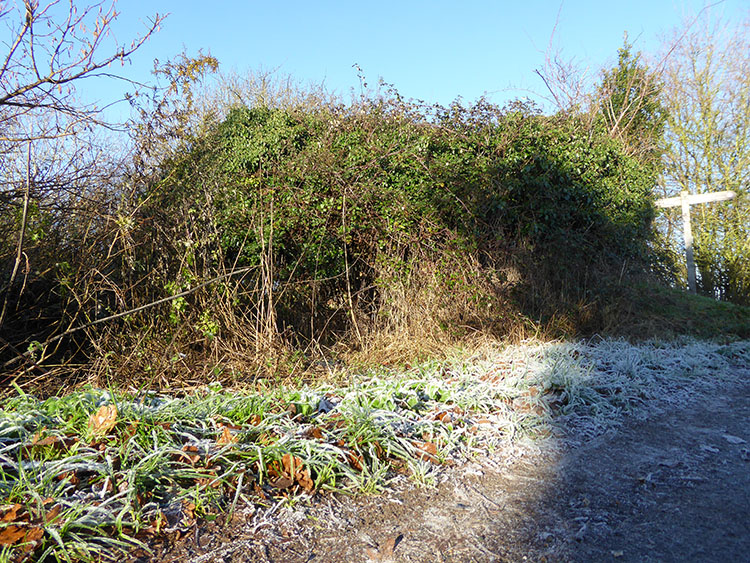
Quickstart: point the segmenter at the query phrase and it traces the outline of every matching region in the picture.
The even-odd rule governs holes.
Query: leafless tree
[[[0,156],[0,337],[0,352],[9,346],[8,340],[14,340],[6,331],[9,311],[27,288],[27,278],[31,272],[49,268],[50,263],[35,263],[29,247],[62,217],[78,212],[96,197],[96,191],[101,189],[102,159],[105,153],[101,142],[103,133],[113,125],[103,121],[102,107],[81,101],[77,91],[84,79],[96,77],[126,80],[117,69],[156,32],[164,18],[156,14],[145,26],[143,34],[124,46],[113,39],[111,28],[118,15],[115,0],[82,5],[74,0],[18,0],[0,3]],[[90,227],[91,221],[78,225],[85,234]]]

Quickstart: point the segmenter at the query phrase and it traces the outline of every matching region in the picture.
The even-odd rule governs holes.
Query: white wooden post
[[[696,293],[696,272],[693,251],[693,239],[691,225],[690,205],[718,201],[728,200],[734,198],[737,194],[733,191],[724,191],[690,195],[688,191],[684,190],[679,197],[675,197],[659,199],[655,202],[657,206],[666,208],[680,205],[682,209],[683,229],[687,266],[687,270],[688,288],[691,293]]]
[[[694,294],[696,293],[696,275],[693,250],[693,242],[689,196],[688,191],[682,191],[680,197],[683,225],[683,229],[687,269],[688,291]]]

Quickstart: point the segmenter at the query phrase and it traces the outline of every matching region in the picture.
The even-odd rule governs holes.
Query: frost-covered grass
[[[655,408],[682,402],[690,395],[723,380],[747,377],[750,369],[750,342],[743,341],[725,344],[687,339],[666,342],[654,341],[633,345],[624,340],[601,340],[586,342],[563,342],[514,346],[478,361],[469,361],[466,368],[480,380],[496,370],[497,365],[511,366],[495,384],[496,391],[513,398],[514,404],[526,404],[535,411],[534,422],[551,421],[558,426],[574,426],[585,433],[599,433],[620,422],[624,414],[643,415]]]
[[[346,387],[325,386],[238,393],[214,387],[187,397],[170,397],[141,392],[117,392],[89,389],[42,401],[21,392],[2,403],[0,422],[0,562],[21,559],[94,560],[145,545],[152,536],[184,534],[197,519],[210,519],[244,505],[265,505],[318,491],[378,492],[397,474],[408,475],[418,484],[430,485],[434,467],[477,453],[499,442],[537,435],[552,427],[572,426],[586,434],[598,433],[619,422],[625,413],[640,413],[653,406],[683,400],[687,394],[718,381],[749,375],[750,342],[720,344],[690,340],[632,345],[622,341],[603,340],[592,342],[535,343],[504,348],[447,362],[431,362],[402,373],[384,371],[353,376]]]

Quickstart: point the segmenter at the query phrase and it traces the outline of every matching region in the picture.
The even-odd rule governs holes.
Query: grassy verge
[[[700,338],[750,339],[750,308],[710,298],[660,286],[646,284],[628,288],[624,297],[616,308],[609,324],[613,325],[616,333],[638,338],[667,338],[679,335],[689,335]]]
[[[706,382],[729,377],[750,365],[750,341],[727,344],[687,341],[633,345],[622,341],[603,340],[595,342],[532,344],[489,350],[482,355],[426,364],[402,373],[381,371],[351,378],[349,385],[236,393],[214,386],[185,397],[160,396],[145,392],[123,393],[89,389],[42,401],[22,392],[2,403],[0,422],[0,561],[44,560],[87,561],[107,559],[146,545],[155,537],[184,535],[197,521],[214,519],[247,504],[266,506],[325,491],[375,493],[400,473],[427,485],[437,467],[457,462],[501,441],[545,434],[557,424],[573,424],[586,433],[597,434],[652,399],[668,400]]]

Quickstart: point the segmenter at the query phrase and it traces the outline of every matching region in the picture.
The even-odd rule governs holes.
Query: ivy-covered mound
[[[551,316],[592,299],[591,290],[601,290],[607,277],[620,280],[627,264],[644,264],[653,208],[649,199],[656,171],[628,154],[623,144],[607,135],[604,124],[578,115],[542,116],[533,106],[517,103],[501,108],[481,102],[472,107],[429,108],[381,98],[349,106],[317,105],[293,108],[237,107],[165,166],[156,191],[143,211],[148,217],[140,223],[157,227],[144,231],[153,246],[152,257],[175,256],[152,282],[173,293],[233,270],[248,268],[240,277],[211,286],[211,295],[231,295],[233,308],[261,332],[284,336],[287,342],[329,341],[347,335],[364,340],[375,331],[389,328],[448,333],[479,329],[502,334],[513,318]],[[192,309],[181,300],[172,303],[173,322],[193,309],[196,326],[205,328],[211,314],[204,301]],[[155,271],[146,255],[138,267]],[[214,333],[230,330],[217,320]],[[186,299],[199,303],[195,293]]]

